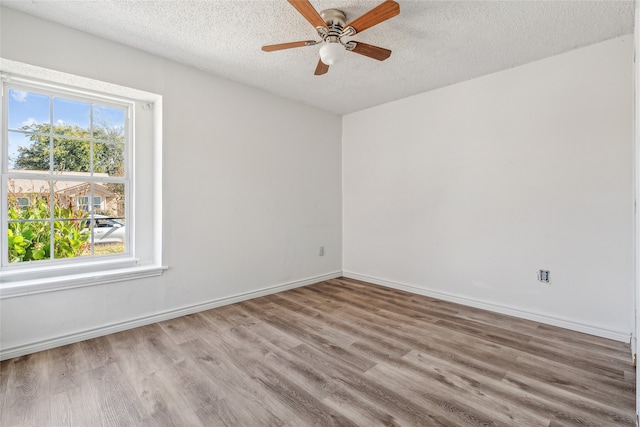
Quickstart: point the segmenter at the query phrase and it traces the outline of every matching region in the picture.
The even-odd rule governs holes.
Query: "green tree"
[[[91,172],[91,151],[88,139],[92,136],[90,131],[75,125],[60,124],[53,126],[54,141],[53,146],[53,152],[54,170],[59,171]],[[94,128],[93,133],[94,142],[93,151],[94,173],[106,173],[112,176],[122,176],[124,168],[124,149],[122,132],[120,128],[108,124]],[[51,149],[50,138],[51,125],[47,123],[37,123],[22,127],[22,130],[28,132],[31,145],[18,148],[18,154],[14,162],[15,169],[34,170],[49,170]]]

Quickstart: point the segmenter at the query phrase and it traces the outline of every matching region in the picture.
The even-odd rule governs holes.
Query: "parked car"
[[[121,220],[102,215],[95,214],[93,219],[94,243],[98,244],[103,243],[120,243],[125,241],[125,224]],[[90,232],[90,228],[85,228],[82,232]]]

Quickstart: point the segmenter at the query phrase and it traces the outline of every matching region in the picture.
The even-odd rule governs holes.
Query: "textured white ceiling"
[[[344,63],[333,66],[324,76],[314,76],[319,46],[304,47],[268,53],[260,50],[262,45],[317,38],[315,30],[286,0],[114,1],[2,0],[0,4],[199,68],[220,76],[256,87],[339,114],[344,114],[527,63],[570,50],[633,32],[634,1],[609,0],[601,1],[416,1],[398,0],[401,11],[399,15],[357,35],[351,39],[393,50],[391,57],[382,63],[354,53],[347,53]],[[350,22],[378,4],[383,0],[310,0],[318,11],[330,8],[342,9]]]

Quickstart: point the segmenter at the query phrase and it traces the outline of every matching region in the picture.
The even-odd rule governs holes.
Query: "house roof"
[[[39,176],[38,178],[8,178],[8,188],[10,193],[23,195],[36,193],[41,194],[49,193],[50,185],[48,179],[43,179]],[[54,188],[56,193],[71,196],[76,194],[87,193],[89,190],[89,184],[85,182],[76,180],[67,180],[61,179],[54,181]],[[104,185],[94,184],[94,189],[95,193],[108,197],[114,196],[112,192],[107,189]],[[91,174],[83,172],[65,172],[65,175],[75,177],[87,177]],[[19,173],[44,174],[48,174],[48,171],[25,170],[20,170]],[[94,176],[107,177],[110,176],[105,173],[95,173]],[[14,170],[10,170],[10,172],[19,172]]]

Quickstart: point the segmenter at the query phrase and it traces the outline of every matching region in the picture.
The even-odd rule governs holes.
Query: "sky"
[[[24,134],[12,131],[34,124],[48,123],[52,120],[54,124],[62,124],[75,125],[89,129],[92,104],[53,96],[53,118],[50,112],[51,96],[32,92],[27,92],[9,88],[8,95],[8,126],[9,130],[8,145],[9,169],[13,168],[13,162],[17,156],[19,147],[32,145],[30,139]],[[125,118],[125,110],[102,105],[94,104],[93,108],[94,124],[98,124],[104,121],[113,126],[124,128]]]

